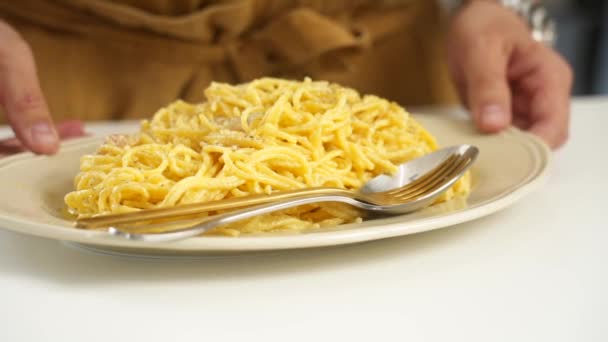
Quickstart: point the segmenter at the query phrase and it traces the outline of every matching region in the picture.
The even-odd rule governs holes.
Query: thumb
[[[468,49],[464,49],[461,67],[463,79],[461,83],[465,88],[463,92],[474,122],[480,131],[488,133],[498,132],[510,125],[512,117],[511,110],[511,94],[507,78],[507,66],[508,58],[503,49],[498,46],[482,46]]]

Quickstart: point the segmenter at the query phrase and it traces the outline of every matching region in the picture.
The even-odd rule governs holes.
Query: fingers
[[[507,77],[507,70],[513,48],[517,43],[525,44],[525,40],[530,40],[528,28],[522,20],[512,12],[493,2],[470,2],[452,18],[448,40],[448,63],[458,89],[461,98],[470,111],[474,122],[481,131],[489,133],[497,132],[512,124],[511,92]]]
[[[82,122],[77,120],[71,120],[73,121],[68,121],[60,122],[57,126],[57,130],[61,140],[85,136],[88,135],[84,130],[84,126]],[[26,150],[21,142],[17,139],[13,137],[14,138],[9,138],[0,140],[0,158],[21,152]]]
[[[12,155],[13,154],[19,153],[24,151],[25,150],[22,144],[15,138],[10,138],[6,139],[0,140],[0,158]]]
[[[54,126],[45,100],[39,85],[33,56],[28,46],[14,30],[0,20],[0,70],[0,104],[5,110],[7,118],[17,137],[25,147],[37,153],[49,154],[56,152],[59,146],[59,139],[58,134]]]
[[[509,77],[516,86],[519,97],[526,98],[525,108],[520,108],[529,123],[528,130],[545,140],[551,147],[556,148],[564,144],[568,138],[570,107],[570,96],[573,78],[572,70],[568,65],[559,55],[548,48],[539,44],[532,49],[524,52],[515,54],[513,64],[509,72]]]
[[[468,4],[451,21],[448,44],[448,63],[460,94],[471,112],[476,125],[484,132],[497,132],[511,123],[538,135],[554,148],[563,144],[568,136],[570,97],[573,76],[570,67],[557,53],[541,44],[534,42],[525,23],[512,12],[492,2],[468,2]]]
[[[509,51],[504,47],[502,39],[494,39],[492,35],[471,38],[468,33],[465,38],[456,39],[459,44],[450,48],[450,65],[461,98],[470,111],[474,122],[480,131],[487,133],[497,132],[507,127],[511,122],[511,92],[507,78],[507,68]]]
[[[569,97],[569,93],[565,92],[561,95],[548,87],[545,91],[538,93],[533,100],[532,110],[537,118],[531,125],[528,130],[532,133],[540,137],[548,143],[553,148],[557,148],[561,146],[567,141],[569,134],[569,112],[570,104],[566,102],[550,100],[552,96],[557,96]]]
[[[60,122],[57,126],[57,130],[61,139],[66,139],[84,136],[88,134],[84,131],[84,126],[82,122],[77,120],[72,120],[68,121]]]
[[[489,133],[500,131],[509,125],[511,121],[511,94],[506,75],[507,65],[507,57],[501,46],[495,43],[487,42],[471,48],[463,52],[462,65],[464,86],[466,90],[466,100],[476,125],[481,131]]]

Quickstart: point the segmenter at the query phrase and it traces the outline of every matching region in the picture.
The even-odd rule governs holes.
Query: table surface
[[[555,153],[551,178],[546,186],[506,210],[469,223],[426,233],[351,246],[247,256],[209,258],[198,260],[151,260],[105,256],[79,250],[59,242],[0,230],[0,341],[108,341],[132,339],[139,341],[181,341],[187,338],[223,340],[280,340],[295,341],[324,340],[479,341],[608,341],[608,247],[607,201],[608,139],[608,98],[582,98],[574,100],[570,143]],[[89,126],[95,133],[104,134],[117,128],[99,124]]]

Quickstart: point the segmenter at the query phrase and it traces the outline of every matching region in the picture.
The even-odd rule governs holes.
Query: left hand
[[[483,132],[491,133],[500,131],[511,124],[535,134],[545,140],[551,147],[556,148],[565,143],[568,137],[570,102],[570,97],[573,75],[570,67],[554,50],[533,40],[529,29],[526,24],[517,14],[493,1],[473,0],[459,10],[451,20],[448,38],[448,61],[450,69],[461,98],[470,111],[477,127]]]
[[[70,121],[66,121],[62,122],[57,125],[57,131],[60,139],[63,140],[79,137],[86,136],[87,134],[84,129],[84,126],[82,122],[75,120]],[[28,151],[21,142],[21,141],[16,138],[8,138],[0,140],[0,158],[12,155],[21,152]]]

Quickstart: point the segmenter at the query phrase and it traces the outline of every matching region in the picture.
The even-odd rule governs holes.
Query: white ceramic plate
[[[198,237],[171,243],[148,243],[122,240],[98,231],[90,231],[73,228],[73,223],[65,219],[63,197],[72,187],[72,180],[78,169],[80,156],[94,151],[101,142],[101,138],[86,138],[65,143],[60,153],[52,157],[36,156],[27,153],[0,160],[0,227],[23,233],[76,243],[86,247],[109,252],[145,255],[193,255],[217,253],[230,253],[328,246],[354,243],[406,235],[446,227],[485,216],[508,206],[542,184],[547,175],[550,157],[550,152],[546,145],[531,135],[515,129],[510,129],[498,135],[483,135],[476,133],[469,121],[443,116],[422,116],[417,117],[425,127],[437,137],[443,146],[461,143],[473,144],[480,148],[480,155],[473,169],[474,185],[472,193],[466,202],[448,202],[409,215],[365,221],[361,224],[344,225],[333,229],[297,234],[276,234],[259,236],[229,237]]]

